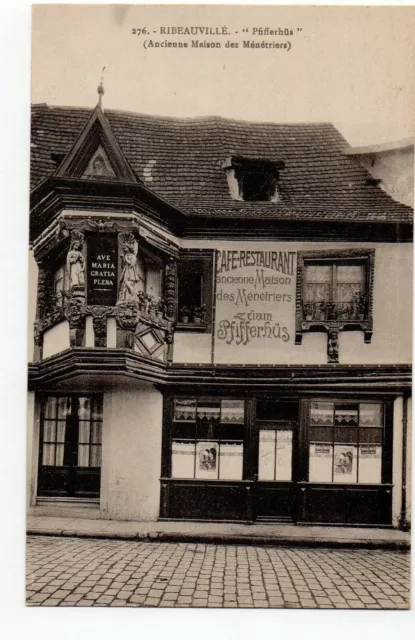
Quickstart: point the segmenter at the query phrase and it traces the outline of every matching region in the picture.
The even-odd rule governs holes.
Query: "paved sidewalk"
[[[168,542],[193,542],[290,546],[387,549],[408,550],[410,546],[410,534],[392,529],[379,529],[365,528],[309,526],[279,524],[275,525],[259,524],[250,525],[244,524],[184,522],[152,522],[118,521],[99,519],[87,519],[37,516],[29,516],[27,520],[27,534],[129,540],[133,539]]]
[[[77,538],[46,536],[29,536],[27,548],[27,604],[33,606],[66,606],[89,607],[93,606],[130,607],[191,607],[361,609],[407,609],[409,605],[409,581],[410,554],[405,551],[358,549],[329,549],[202,544]]]

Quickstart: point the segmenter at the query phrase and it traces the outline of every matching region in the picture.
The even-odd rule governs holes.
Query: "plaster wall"
[[[370,173],[374,178],[382,180],[381,187],[396,200],[412,207],[414,206],[414,147],[405,147],[407,148],[378,152],[374,154],[359,156],[357,158],[361,163]]]
[[[43,338],[43,359],[47,358],[57,353],[58,353],[70,348],[69,333],[69,323],[65,320],[56,325],[45,332]]]
[[[295,312],[297,251],[307,251],[353,249],[375,249],[374,297],[373,302],[374,330],[371,343],[365,345],[363,331],[339,332],[339,362],[347,364],[402,364],[411,362],[412,324],[412,244],[367,243],[363,245],[356,243],[236,242],[184,241],[186,247],[216,249],[220,251],[266,251],[295,252],[294,273],[276,284],[269,284],[264,288],[260,286],[223,283],[218,277],[224,274],[216,271],[215,323],[211,334],[175,333],[174,362],[210,363],[213,350],[215,364],[323,364],[327,362],[327,334],[304,334],[302,344],[295,346]],[[281,332],[279,337],[256,338],[244,343],[230,333],[222,330],[223,322],[231,323],[242,313],[267,314],[273,325],[279,325]],[[239,293],[243,289],[250,293],[284,294],[285,299],[277,301],[256,301],[245,304],[237,301]],[[255,276],[257,269],[253,267],[226,271],[225,276]],[[279,275],[266,268],[263,272],[272,279],[273,275],[279,279]],[[229,295],[234,295],[234,302],[229,301]],[[211,344],[208,348],[209,335]]]
[[[123,388],[115,388],[104,395],[103,447],[103,456],[101,474],[101,511],[103,519],[155,521],[159,515],[162,427],[162,395],[151,385],[140,384]]]

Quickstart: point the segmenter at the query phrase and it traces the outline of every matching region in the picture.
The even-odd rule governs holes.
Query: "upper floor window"
[[[284,168],[284,162],[272,162],[267,160],[251,159],[239,157],[232,157],[226,161],[223,167],[227,172],[228,185],[232,196],[235,199],[251,202],[278,202],[279,198],[278,185],[279,171]]]
[[[301,345],[303,333],[310,331],[325,331],[328,335],[328,362],[338,362],[338,331],[361,329],[364,333],[364,342],[370,344],[373,330],[373,294],[375,249],[345,249],[308,252],[298,252],[296,306],[296,344]]]
[[[327,261],[311,261],[305,263],[304,272],[303,313],[306,320],[363,320],[367,317],[368,307],[368,301],[366,289],[366,282],[365,263],[361,261],[354,261],[344,262],[340,260],[329,260]]]
[[[183,329],[188,328],[206,330],[209,326],[211,318],[212,296],[212,273],[213,269],[212,260],[212,255],[194,255],[191,251],[187,256],[183,256],[178,263],[178,310],[177,317],[178,327]]]

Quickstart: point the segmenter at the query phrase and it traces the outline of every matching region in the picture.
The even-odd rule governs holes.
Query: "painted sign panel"
[[[118,250],[117,238],[115,236],[102,235],[88,237],[87,262],[87,301],[88,305],[103,305],[114,306],[117,301],[117,272]]]
[[[233,249],[216,251],[216,283],[215,306],[216,310],[215,333],[215,361],[220,362],[245,363],[274,362],[277,352],[290,349],[294,342],[295,314],[296,252],[291,250],[289,246],[273,246],[270,250],[245,250]]]

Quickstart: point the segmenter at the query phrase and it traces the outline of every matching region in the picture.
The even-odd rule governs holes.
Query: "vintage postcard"
[[[408,609],[410,605],[412,258],[414,167],[414,7],[194,5],[60,5],[33,6],[30,164],[30,248],[27,479],[27,602],[29,606],[320,609]]]

